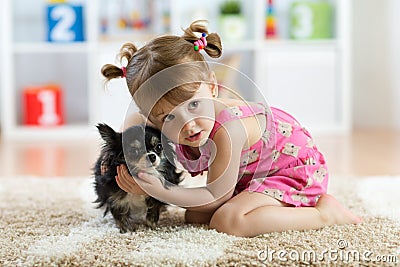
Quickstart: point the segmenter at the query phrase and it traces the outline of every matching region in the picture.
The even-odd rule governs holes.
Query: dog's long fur
[[[105,207],[104,217],[110,211],[121,233],[128,231],[134,231],[140,222],[142,217],[146,216],[146,224],[151,227],[155,227],[159,219],[160,213],[166,205],[154,198],[142,195],[134,195],[121,190],[115,180],[117,174],[116,167],[121,164],[126,164],[131,174],[137,177],[138,171],[144,171],[158,177],[164,182],[164,186],[168,188],[168,182],[172,184],[179,184],[181,181],[181,173],[177,173],[175,165],[169,161],[175,160],[175,152],[171,143],[161,132],[148,126],[140,125],[133,126],[127,129],[122,133],[116,132],[106,124],[97,124],[97,128],[104,142],[100,155],[94,166],[95,187],[95,191],[98,197],[95,202],[99,203],[97,208]]]

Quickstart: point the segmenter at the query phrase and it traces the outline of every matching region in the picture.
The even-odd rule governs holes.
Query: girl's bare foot
[[[316,208],[321,212],[322,218],[327,221],[327,225],[342,224],[359,224],[362,220],[361,218],[354,215],[346,208],[339,203],[333,196],[328,194],[323,194],[320,198],[317,203]]]

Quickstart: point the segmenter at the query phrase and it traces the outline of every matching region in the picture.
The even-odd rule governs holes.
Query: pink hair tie
[[[125,78],[126,76],[126,67],[121,67],[122,73],[121,78]]]
[[[202,33],[202,37],[197,41],[194,42],[194,49],[195,51],[199,51],[203,49],[207,46],[207,42],[205,36],[206,38],[206,33]]]

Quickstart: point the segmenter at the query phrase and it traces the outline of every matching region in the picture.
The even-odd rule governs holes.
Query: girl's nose
[[[190,120],[190,121],[184,124],[183,129],[183,130],[188,132],[192,130],[193,130],[194,126],[195,126],[195,122],[194,120]]]

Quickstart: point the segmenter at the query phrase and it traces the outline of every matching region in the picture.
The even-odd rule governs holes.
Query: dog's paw
[[[127,233],[127,229],[122,227],[119,227],[119,231],[122,235],[123,234]]]
[[[146,225],[151,228],[153,229],[157,227],[157,222],[151,219],[148,219],[147,217],[146,221]]]
[[[154,229],[155,228],[157,227],[157,223],[159,219],[159,212],[156,210],[148,210],[148,212],[146,216],[146,225]]]
[[[137,230],[138,226],[137,224],[132,222],[129,220],[118,221],[116,220],[117,227],[119,228],[121,234],[123,234],[129,232],[135,232]]]

